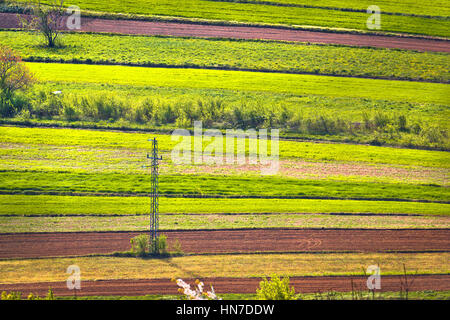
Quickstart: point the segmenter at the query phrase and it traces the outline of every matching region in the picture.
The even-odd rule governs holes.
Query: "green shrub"
[[[269,282],[265,277],[260,283],[260,288],[256,291],[258,299],[263,300],[295,300],[295,291],[294,287],[289,288],[289,276],[282,279],[275,275],[274,274]]]
[[[7,118],[12,117],[15,115],[15,110],[14,106],[11,101],[11,100],[0,94],[0,113],[1,117]]]
[[[159,256],[164,256],[169,255],[167,241],[167,236],[163,235],[159,235],[155,240],[150,241],[149,235],[141,234],[131,239],[130,242],[132,246],[131,250],[133,254],[137,257],[145,257],[151,254]]]
[[[22,293],[20,292],[12,292],[8,293],[5,291],[3,291],[1,295],[1,300],[21,300],[21,297]]]
[[[138,257],[143,257],[147,255],[149,246],[149,236],[147,235],[142,234],[135,237],[130,240],[132,247],[131,249],[134,254]]]
[[[182,255],[183,253],[180,241],[177,238],[172,246],[173,252],[173,254],[178,255]]]
[[[164,256],[164,255],[168,255],[167,236],[163,234],[161,234],[154,240],[152,242],[151,252],[157,255]]]
[[[63,115],[65,120],[70,121],[75,121],[80,119],[80,116],[78,112],[74,106],[67,104],[63,106]]]
[[[33,106],[32,114],[41,119],[51,119],[57,116],[62,112],[63,108],[63,103],[61,98],[53,94],[49,96],[46,96],[45,101],[40,102],[36,103],[34,107]]]
[[[54,296],[53,290],[50,288],[49,288],[46,298],[46,300],[53,300],[55,299]]]

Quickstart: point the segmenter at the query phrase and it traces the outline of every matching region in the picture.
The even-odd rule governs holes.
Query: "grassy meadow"
[[[150,173],[146,156],[151,150],[150,138],[158,138],[160,156],[160,230],[284,228],[341,229],[424,229],[449,229],[450,108],[448,53],[273,41],[65,32],[54,49],[44,46],[36,33],[22,30],[0,30],[0,44],[12,48],[35,77],[34,85],[7,97],[0,91],[0,234],[44,232],[148,231],[150,204]],[[303,253],[187,255],[160,259],[145,259],[104,255],[26,259],[0,259],[0,284],[65,281],[67,265],[78,264],[83,271],[83,280],[237,277],[242,278],[267,276],[273,274],[293,276],[360,275],[369,265],[380,264],[383,275],[402,275],[406,265],[408,274],[449,274],[449,253],[444,243],[442,252]],[[198,22],[202,24],[233,24],[372,34],[366,27],[368,1],[306,0],[158,0],[126,1],[81,0],[76,2],[84,15],[114,19]],[[204,129],[217,129],[223,133],[228,129],[280,129],[279,170],[271,175],[262,174],[260,164],[175,163],[170,155],[182,137],[171,134],[174,129],[193,130],[194,121],[202,121]],[[446,1],[382,0],[377,3],[382,12],[382,28],[376,33],[400,33],[404,36],[449,37],[450,7]],[[429,293],[415,296],[440,299],[448,296],[448,292],[436,295]],[[202,140],[201,151],[211,147],[210,141]],[[244,139],[245,153],[250,151],[250,139]],[[21,11],[0,5],[0,11]],[[194,145],[193,138],[186,138],[187,144]]]

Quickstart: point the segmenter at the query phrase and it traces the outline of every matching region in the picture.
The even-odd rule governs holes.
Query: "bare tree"
[[[22,62],[21,58],[17,55],[12,50],[5,46],[0,45],[0,95],[2,99],[6,98],[10,98],[14,92],[18,90],[22,90],[30,86],[35,80],[33,76],[29,70]]]
[[[65,16],[65,11],[63,5],[65,0],[53,0],[53,3],[49,5],[43,5],[40,0],[36,2],[29,2],[26,6],[25,12],[31,15],[31,19],[24,19],[20,18],[22,26],[27,29],[37,30],[45,37],[47,46],[51,48],[55,46],[57,38],[63,28],[63,24]]]

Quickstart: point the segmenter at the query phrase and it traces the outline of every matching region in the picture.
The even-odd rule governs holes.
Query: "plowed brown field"
[[[81,281],[81,290],[77,290],[77,295],[84,296],[112,296],[116,295],[129,296],[134,296],[152,294],[170,294],[177,295],[177,285],[168,279],[153,279],[149,280],[121,280]],[[313,293],[334,291],[341,292],[352,292],[352,280],[355,291],[367,291],[366,282],[368,278],[355,276],[325,276],[323,277],[290,277],[290,285],[295,287],[297,293]],[[259,286],[260,278],[208,278],[203,280],[208,290],[211,284],[217,293],[255,293]],[[31,292],[43,296],[47,293],[48,289],[52,288],[56,296],[73,296],[74,292],[67,289],[66,282],[41,282],[43,283],[0,284],[0,291],[20,291],[25,296]],[[408,277],[411,282],[410,291],[419,291],[430,290],[443,291],[450,290],[450,275],[417,275]],[[397,292],[401,290],[401,276],[381,276],[381,291],[386,292],[390,291]],[[188,283],[193,284],[194,279],[185,279]]]
[[[184,253],[225,253],[248,252],[304,252],[337,251],[365,252],[450,250],[450,229],[419,230],[409,229],[394,230],[356,229],[240,229],[230,230],[164,231],[168,238],[169,246],[178,238]],[[117,251],[126,251],[130,249],[130,239],[140,233],[134,232],[78,232],[74,233],[34,233],[0,234],[0,258],[24,258],[62,256],[68,256],[111,253]]]
[[[103,19],[83,18],[80,31],[85,32],[115,33],[122,34],[145,35],[159,35],[212,38],[257,39],[333,44],[390,48],[425,51],[450,52],[450,41],[408,37],[372,35],[310,31],[290,29],[285,29],[266,27],[224,26],[200,24],[167,22],[138,21],[128,20],[109,20]],[[0,28],[19,28],[19,23],[16,14],[0,13]]]

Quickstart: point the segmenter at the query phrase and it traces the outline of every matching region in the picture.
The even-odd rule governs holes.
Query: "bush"
[[[143,235],[143,234],[135,237],[130,240],[132,247],[131,249],[134,254],[138,257],[143,257],[147,255],[149,246],[149,236],[147,235]]]
[[[294,287],[289,288],[289,276],[282,279],[275,275],[274,274],[269,282],[265,277],[260,283],[260,288],[256,291],[258,299],[263,300],[295,300],[295,291]]]
[[[5,291],[3,291],[1,295],[1,300],[21,300],[21,297],[22,293],[20,292],[12,292],[8,293]]]
[[[15,115],[15,110],[14,106],[9,98],[5,97],[4,95],[0,94],[0,115],[5,118],[12,117]]]
[[[16,93],[7,97],[5,94],[0,93],[0,116],[6,118],[13,117],[22,112],[22,110],[27,110],[31,109],[30,99],[23,94]]]
[[[45,98],[45,101],[39,103],[33,107],[32,114],[39,118],[44,119],[51,119],[56,116],[58,116],[62,111],[64,107],[61,98],[57,96],[53,95],[50,96]]]
[[[4,290],[1,294],[1,298],[0,300],[21,300],[22,298],[22,293],[20,292],[12,292],[8,293]],[[27,296],[27,300],[55,300],[54,294],[52,289],[50,287],[46,297],[45,298],[41,298],[37,295],[35,295],[31,293]]]
[[[163,235],[159,235],[155,240],[151,241],[149,235],[142,234],[135,237],[130,240],[132,247],[131,249],[133,254],[137,257],[145,257],[151,254],[159,256],[164,256],[169,255],[167,243],[167,236]]]
[[[169,254],[167,248],[167,236],[163,234],[161,234],[154,240],[152,242],[151,252],[157,255],[163,256]]]
[[[176,239],[172,247],[173,251],[173,254],[178,255],[182,255],[183,253],[180,241],[177,239]]]

